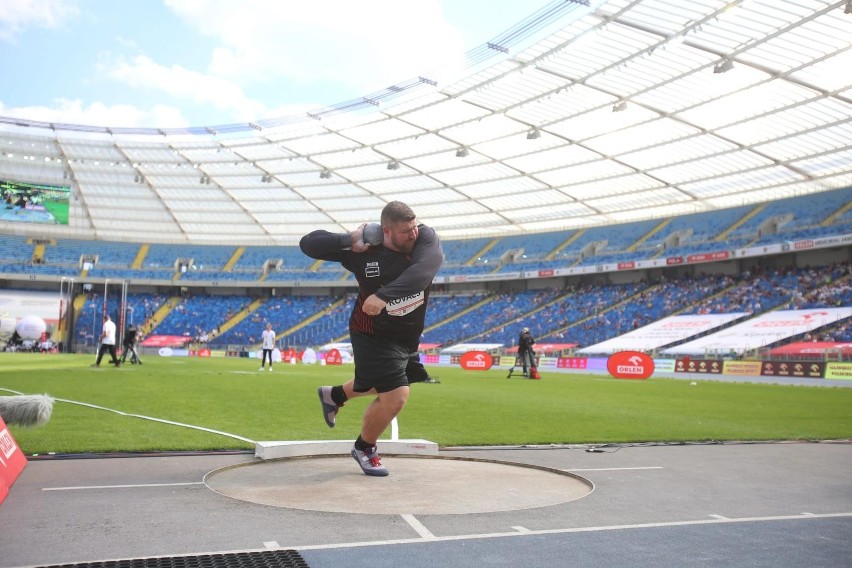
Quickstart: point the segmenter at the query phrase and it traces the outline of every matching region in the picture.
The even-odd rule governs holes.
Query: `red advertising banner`
[[[469,351],[462,355],[459,361],[461,367],[466,370],[477,370],[482,371],[490,369],[493,364],[493,360],[490,354],[483,351]]]
[[[191,341],[192,338],[187,336],[169,335],[153,335],[148,337],[140,343],[144,347],[180,347]]]
[[[538,352],[549,352],[560,351],[575,348],[580,344],[574,343],[535,343],[534,350]],[[518,353],[518,346],[514,346],[506,349],[506,353]]]
[[[669,265],[680,265],[684,263],[684,258],[681,256],[677,256],[675,257],[670,257],[666,258],[666,264]]]
[[[844,342],[797,342],[775,348],[770,351],[770,355],[788,355],[792,354],[799,355],[823,355],[830,352],[838,352],[842,354],[852,354],[852,343]]]
[[[577,357],[562,357],[557,360],[557,368],[572,369],[586,369],[587,367],[588,359],[584,357],[583,358]]]
[[[646,379],[653,374],[655,366],[651,357],[644,353],[633,351],[625,351],[612,354],[607,361],[607,368],[609,372],[613,377],[623,379]]]
[[[552,269],[543,269],[538,271],[538,274],[539,278],[552,277],[555,273],[556,272]]]
[[[0,420],[0,504],[8,494],[10,488],[26,465],[26,458],[9,431],[1,417]]]
[[[635,261],[630,261],[626,262],[621,262],[617,263],[617,269],[619,270],[634,269],[636,264]]]
[[[716,251],[718,252],[696,254],[687,256],[687,262],[692,263],[701,262],[705,262],[721,260],[727,259],[731,256],[729,251]]]
[[[342,357],[338,349],[334,348],[326,352],[325,359],[325,363],[328,365],[342,365]]]

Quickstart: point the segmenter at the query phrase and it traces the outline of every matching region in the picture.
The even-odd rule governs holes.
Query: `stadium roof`
[[[549,4],[491,42],[468,53],[468,68],[461,74],[439,69],[373,94],[297,116],[237,124],[183,129],[104,128],[0,118],[0,178],[72,186],[73,196],[69,227],[0,225],[3,232],[117,240],[251,244],[292,244],[314,227],[340,232],[375,219],[386,201],[404,200],[446,239],[558,230],[675,216],[852,186],[852,0],[603,0],[561,0]]]

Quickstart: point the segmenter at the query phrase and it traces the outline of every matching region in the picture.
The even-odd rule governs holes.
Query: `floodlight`
[[[734,68],[732,59],[726,58],[720,62],[714,67],[713,72],[718,74],[719,73],[724,73]]]

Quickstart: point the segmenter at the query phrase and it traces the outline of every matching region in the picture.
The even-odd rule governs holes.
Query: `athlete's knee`
[[[383,393],[379,396],[379,401],[385,409],[388,412],[395,416],[403,409],[407,401],[409,391],[409,387],[400,387],[391,391]]]

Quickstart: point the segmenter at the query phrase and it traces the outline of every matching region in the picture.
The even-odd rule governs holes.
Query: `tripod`
[[[521,366],[523,371],[523,378],[529,378],[530,374],[529,374],[535,367],[535,353],[530,349],[523,352],[519,352],[512,367],[509,371],[507,378],[511,378],[514,372],[516,367]]]

